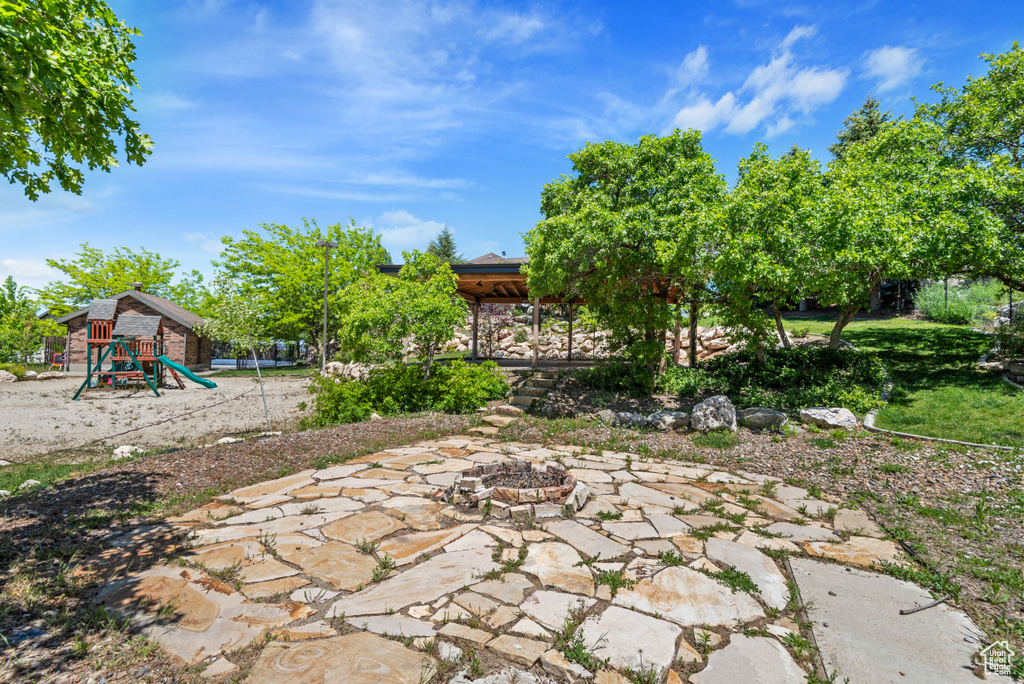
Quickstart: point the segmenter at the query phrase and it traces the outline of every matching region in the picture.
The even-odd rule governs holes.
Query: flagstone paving
[[[489,681],[582,681],[615,684],[649,671],[661,682],[801,682],[820,667],[813,650],[799,645],[812,636],[793,592],[796,580],[825,612],[808,617],[823,648],[826,672],[862,676],[878,658],[860,650],[882,648],[905,683],[932,677],[953,681],[968,671],[974,646],[962,644],[964,633],[978,634],[964,614],[947,607],[907,620],[894,616],[913,597],[922,602],[928,595],[908,584],[903,594],[887,588],[896,580],[868,571],[875,562],[907,562],[866,513],[763,475],[722,472],[696,464],[655,460],[618,452],[586,454],[580,448],[497,442],[488,437],[458,436],[397,449],[243,488],[171,521],[191,537],[193,547],[174,564],[154,567],[106,586],[96,600],[131,616],[140,629],[184,665],[200,665],[211,678],[251,665],[245,681],[254,684],[313,682],[448,682],[474,658],[483,663]],[[556,505],[470,506],[445,502],[441,495],[467,469],[509,460],[530,461],[538,469],[556,460],[588,488],[589,497],[575,514]],[[873,622],[842,617],[862,609],[903,638],[899,650],[880,631],[872,641]],[[958,646],[927,663],[912,654],[929,650],[914,639]],[[238,649],[272,636],[255,661],[233,663]],[[779,550],[800,557],[796,576],[776,557]],[[877,599],[861,585],[886,588]],[[904,633],[901,624],[926,626]],[[465,670],[454,681],[472,681]]]

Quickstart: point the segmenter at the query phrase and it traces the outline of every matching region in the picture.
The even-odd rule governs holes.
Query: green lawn
[[[263,377],[274,376],[308,376],[319,370],[319,366],[314,369],[307,367],[301,367],[292,366],[288,367],[268,368],[261,368],[260,373]],[[257,373],[255,368],[239,370],[234,369],[226,370],[218,370],[211,373],[211,377],[256,377]]]
[[[997,374],[978,370],[975,363],[993,346],[994,338],[961,327],[907,319],[855,320],[844,331],[842,338],[864,351],[877,354],[889,369],[897,386],[890,401],[878,414],[875,426],[885,429],[970,442],[1024,447],[1024,393],[1003,382]],[[787,318],[786,329],[809,328],[812,333],[829,333],[834,322],[832,318]]]

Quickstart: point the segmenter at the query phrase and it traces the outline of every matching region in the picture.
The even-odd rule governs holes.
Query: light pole
[[[337,248],[339,243],[323,240],[318,240],[315,246],[325,248],[324,283],[323,322],[323,335],[321,343],[321,375],[325,371],[326,365],[327,323],[327,308],[328,286],[329,260],[329,252],[330,248]]]

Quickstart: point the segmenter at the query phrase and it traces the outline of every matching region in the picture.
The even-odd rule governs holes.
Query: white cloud
[[[923,66],[923,60],[918,54],[916,49],[900,46],[884,46],[868,53],[864,59],[866,76],[878,79],[877,89],[882,92],[894,90],[906,84],[921,73]]]
[[[769,62],[754,67],[739,90],[727,92],[713,102],[705,93],[690,92],[691,102],[680,108],[673,117],[673,125],[680,128],[696,128],[706,132],[722,127],[729,133],[743,135],[763,125],[767,136],[780,134],[798,123],[797,115],[807,118],[817,109],[834,101],[846,86],[847,70],[813,66],[800,66],[791,49],[796,41],[813,36],[816,31],[815,26],[795,26],[784,39]]]
[[[206,234],[199,232],[184,233],[182,237],[188,242],[198,244],[200,251],[219,255],[224,246],[219,238],[207,236]]]
[[[401,252],[414,249],[425,250],[430,240],[437,236],[444,227],[443,223],[421,219],[406,210],[394,210],[382,213],[373,226],[380,232],[382,245],[391,253],[394,260],[399,259]]]
[[[676,87],[682,87],[691,85],[697,83],[704,78],[708,71],[709,64],[708,51],[704,45],[702,45],[686,55],[674,75]]]
[[[6,258],[0,260],[0,281],[4,280],[9,276],[13,277],[18,287],[42,288],[49,283],[62,277],[60,272],[50,267],[42,260]]]
[[[813,37],[817,31],[816,26],[796,25],[782,41],[781,46],[782,50],[787,50],[796,42],[801,39]]]
[[[485,37],[491,40],[502,40],[514,43],[521,43],[527,41],[545,28],[545,21],[540,17],[534,14],[524,16],[516,13],[500,15],[492,27],[484,32]]]

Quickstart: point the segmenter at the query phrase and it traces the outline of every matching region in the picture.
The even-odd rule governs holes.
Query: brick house
[[[194,371],[206,371],[211,369],[212,341],[194,332],[195,327],[204,323],[204,319],[165,298],[143,292],[141,283],[134,283],[134,288],[106,298],[116,302],[115,316],[130,315],[159,316],[162,320],[164,335],[164,354],[170,359],[185,366]],[[86,364],[87,317],[90,307],[86,307],[56,319],[57,323],[67,326],[68,371],[72,373],[85,374]]]

